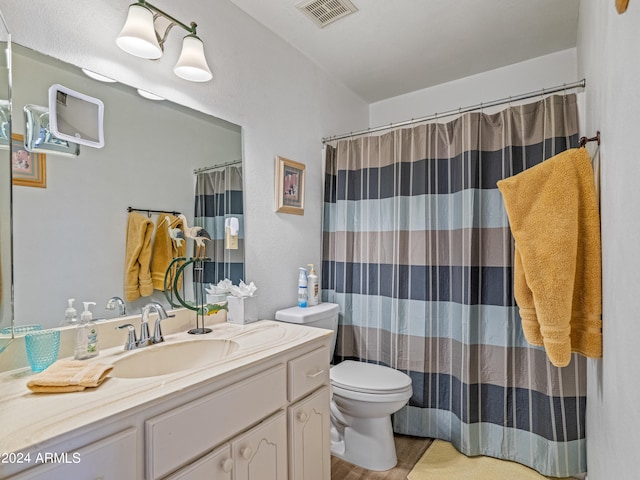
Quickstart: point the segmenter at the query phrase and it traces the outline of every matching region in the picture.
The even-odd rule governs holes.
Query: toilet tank
[[[275,315],[276,320],[291,323],[302,324],[313,327],[328,329],[333,331],[331,346],[330,358],[332,358],[335,350],[337,326],[338,327],[339,305],[331,303],[321,303],[317,305],[303,308],[297,306],[277,311]]]

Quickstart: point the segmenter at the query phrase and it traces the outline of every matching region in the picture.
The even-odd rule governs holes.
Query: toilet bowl
[[[405,405],[412,395],[411,378],[403,373],[385,366],[352,361],[345,361],[329,369],[333,393],[331,406],[332,418],[332,454],[349,462],[370,470],[383,471],[392,468],[397,464],[397,460],[390,415],[396,412]]]
[[[382,365],[346,360],[330,368],[330,379],[332,392],[331,409],[331,454],[348,462],[370,470],[381,471],[393,468],[397,463],[396,453],[390,416],[404,406],[412,395],[411,378],[402,372]],[[305,308],[294,307],[276,312],[276,320],[333,330],[331,358],[333,357],[338,320],[339,307],[335,304],[322,303],[316,306]]]

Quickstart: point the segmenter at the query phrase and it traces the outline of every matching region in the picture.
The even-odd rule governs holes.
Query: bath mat
[[[574,480],[570,478],[560,479],[556,477],[545,477],[534,470],[518,463],[485,456],[468,457],[458,452],[451,443],[436,439],[408,475],[408,480],[529,480]]]

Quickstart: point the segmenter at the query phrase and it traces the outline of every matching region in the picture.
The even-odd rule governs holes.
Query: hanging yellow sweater
[[[497,183],[499,189],[503,196],[511,230],[515,239],[514,294],[522,319],[522,325],[527,341],[534,345],[543,345],[551,362],[560,367],[568,365],[573,351],[589,357],[602,357],[602,331],[601,248],[599,211],[590,157],[585,147],[565,151],[538,165]]]
[[[153,222],[145,216],[135,212],[130,212],[128,220],[125,259],[125,268],[124,291],[126,301],[132,301],[144,296],[150,296],[153,292],[153,288],[150,269],[151,253],[151,241],[153,230]]]

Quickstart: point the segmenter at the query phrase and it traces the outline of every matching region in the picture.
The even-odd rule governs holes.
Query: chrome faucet
[[[161,329],[161,321],[170,318],[175,317],[175,315],[168,315],[162,305],[157,302],[150,302],[142,308],[142,315],[140,329],[140,335],[137,339],[135,328],[132,324],[124,324],[116,327],[116,329],[121,329],[128,328],[128,334],[124,349],[131,350],[162,342],[164,341],[163,335]],[[155,322],[153,338],[150,334],[148,322],[151,310],[153,310],[159,315]]]
[[[124,347],[125,350],[133,350],[138,348],[138,343],[136,335],[135,328],[132,324],[122,324],[124,325],[117,326],[116,329],[121,329],[128,328],[128,335],[127,340]]]
[[[174,315],[168,315],[162,305],[157,302],[151,302],[142,308],[142,326],[141,324],[142,332],[139,342],[143,341],[143,336],[146,331],[147,339],[149,338],[148,322],[150,310],[154,310],[158,315],[154,327],[154,336],[149,340],[152,344],[164,342],[164,340],[161,328],[161,321],[176,316]]]
[[[125,303],[122,298],[116,296],[109,299],[105,307],[106,310],[115,310],[117,304],[119,312],[119,316],[126,316],[126,307]]]

